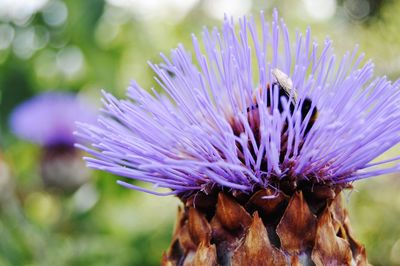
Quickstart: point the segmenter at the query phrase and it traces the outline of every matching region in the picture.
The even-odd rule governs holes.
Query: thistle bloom
[[[74,144],[77,140],[73,133],[76,127],[75,122],[77,120],[90,123],[95,121],[96,113],[91,107],[71,93],[55,92],[47,92],[34,97],[17,106],[11,115],[9,120],[11,129],[14,134],[22,139],[38,144],[43,148],[40,162],[42,179],[45,185],[60,188],[63,190],[73,190],[87,181],[89,177],[89,173],[80,160],[81,155],[79,150],[75,149]]]
[[[98,159],[86,158],[90,167],[103,170],[125,177],[151,183],[158,187],[170,188],[174,194],[205,190],[212,186],[250,192],[257,187],[276,187],[279,182],[286,179],[332,184],[342,184],[369,177],[398,171],[399,167],[388,164],[391,160],[375,163],[369,162],[400,141],[400,98],[399,81],[392,83],[384,77],[373,78],[373,62],[368,62],[362,65],[363,55],[357,57],[357,49],[339,58],[332,53],[331,41],[327,39],[322,46],[311,40],[310,29],[304,36],[297,32],[295,41],[291,41],[285,24],[277,18],[276,12],[272,23],[261,20],[261,32],[257,31],[254,20],[243,18],[239,21],[239,33],[235,33],[235,24],[227,18],[220,33],[216,28],[211,33],[206,29],[203,34],[204,55],[197,38],[193,35],[194,59],[182,46],[172,51],[170,59],[163,55],[164,65],[151,65],[157,75],[156,79],[168,96],[163,95],[154,90],[149,93],[133,82],[128,90],[129,100],[118,100],[108,93],[104,93],[104,115],[100,116],[98,125],[82,125],[79,135],[91,141],[95,149],[83,148]],[[286,99],[267,87],[276,81],[271,73],[271,69],[279,69],[290,77],[293,83],[293,95]],[[318,111],[318,117],[309,132],[305,132],[313,110]],[[312,100],[308,113],[301,113],[305,99]],[[125,187],[143,190],[120,180]],[[257,105],[257,113],[248,110]],[[293,104],[294,92],[297,99]]]
[[[362,265],[366,263],[365,250],[352,238],[347,218],[338,196],[341,190],[356,180],[399,171],[398,161],[400,157],[372,163],[373,159],[400,142],[400,81],[392,82],[385,77],[373,77],[373,62],[366,62],[356,49],[340,58],[333,54],[332,42],[328,39],[321,45],[312,41],[309,28],[304,35],[299,33],[291,40],[286,26],[275,11],[271,24],[261,16],[261,27],[257,28],[253,18],[241,18],[237,25],[227,17],[221,30],[204,30],[202,43],[193,35],[194,57],[181,46],[171,52],[171,58],[162,55],[164,62],[158,65],[150,64],[157,75],[156,80],[166,94],[160,94],[155,90],[149,93],[133,81],[128,90],[129,100],[119,100],[104,91],[104,110],[97,124],[81,124],[78,135],[92,143],[92,147],[77,145],[95,157],[85,159],[90,167],[132,179],[154,184],[154,189],[150,190],[122,181],[118,182],[125,187],[158,194],[157,187],[168,188],[185,202],[185,209],[181,211],[171,247],[162,262],[176,264],[186,261],[199,265],[217,262],[221,264],[228,262],[238,265],[273,265],[312,261],[318,265],[349,264],[353,261]]]

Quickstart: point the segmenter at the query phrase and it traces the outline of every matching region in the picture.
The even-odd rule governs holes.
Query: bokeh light
[[[327,20],[333,17],[335,14],[337,6],[336,0],[320,0],[322,1],[314,0],[303,0],[305,7],[306,10],[310,17],[314,18],[313,19],[322,21]]]

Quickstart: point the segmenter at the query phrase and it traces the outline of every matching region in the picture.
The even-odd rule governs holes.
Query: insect
[[[276,68],[272,70],[272,74],[276,81],[271,84],[272,85],[267,84],[267,90],[271,90],[271,94],[267,94],[267,107],[271,107],[271,100],[274,90],[278,89],[278,99],[284,98],[290,102],[289,109],[292,115],[295,110],[298,99],[297,91],[293,87],[293,83],[289,76],[280,70]],[[306,96],[302,101],[300,109],[301,115],[301,119],[303,122],[311,110],[311,115],[305,128],[304,136],[308,133],[314,124],[317,118],[318,114],[317,108],[313,106],[312,100]],[[282,113],[284,110],[284,106],[279,99],[277,109]],[[258,109],[258,104],[254,104],[247,108],[247,112]]]
[[[295,90],[293,90],[293,83],[291,79],[283,72],[280,70],[276,68],[272,70],[272,74],[275,78],[276,80],[275,84],[279,85],[280,93],[282,89],[282,92],[286,94],[287,97],[290,97],[290,94],[293,93],[293,97],[296,101],[297,97],[297,94]]]

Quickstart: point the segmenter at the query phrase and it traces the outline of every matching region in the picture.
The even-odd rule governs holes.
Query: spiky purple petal
[[[372,61],[362,64],[364,55],[358,55],[357,48],[351,53],[347,53],[340,59],[335,56],[329,38],[321,45],[312,41],[309,28],[304,36],[297,32],[295,42],[290,41],[288,29],[275,10],[272,23],[266,22],[261,14],[261,29],[257,28],[254,19],[241,18],[237,26],[231,18],[226,18],[222,29],[204,30],[202,42],[193,36],[194,56],[186,51],[182,45],[171,52],[170,59],[163,54],[164,63],[159,65],[150,64],[157,75],[156,80],[166,94],[158,94],[154,89],[150,94],[133,81],[128,90],[129,100],[119,100],[104,91],[104,109],[97,125],[81,124],[78,135],[92,142],[92,148],[80,146],[95,157],[86,159],[89,166],[133,179],[154,184],[155,188],[169,188],[175,193],[191,192],[217,186],[244,191],[251,191],[256,187],[273,186],[272,179],[284,179],[289,176],[301,180],[313,180],[318,183],[341,184],[372,176],[399,171],[399,166],[384,166],[392,161],[370,164],[373,159],[400,142],[400,80],[393,83],[382,77],[374,77]],[[271,71],[277,68],[291,77],[295,91],[286,99],[278,96],[277,90],[267,89],[276,81]],[[302,118],[302,107],[307,98],[311,100],[310,110]],[[313,111],[318,111],[318,117],[308,132],[307,126],[311,123]],[[136,186],[121,182],[126,187],[149,192]],[[295,97],[297,93],[293,111],[290,105]],[[249,111],[250,106],[258,112]],[[280,104],[283,110],[277,110]]]

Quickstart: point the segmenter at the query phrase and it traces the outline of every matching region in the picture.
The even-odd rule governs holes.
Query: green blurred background
[[[158,265],[163,250],[168,247],[178,202],[174,197],[158,197],[127,190],[115,184],[116,177],[100,172],[93,172],[90,181],[71,194],[44,188],[38,170],[39,146],[17,139],[10,133],[7,125],[10,112],[19,103],[41,92],[52,90],[72,91],[88,97],[99,106],[100,89],[104,88],[122,98],[130,81],[134,79],[146,89],[156,85],[147,61],[160,62],[159,52],[167,53],[180,42],[190,48],[191,33],[200,34],[203,25],[220,25],[225,11],[236,17],[243,14],[257,14],[262,8],[269,17],[273,7],[277,7],[294,35],[295,29],[304,31],[307,25],[311,25],[314,38],[321,42],[327,35],[334,40],[335,51],[340,55],[357,45],[376,63],[376,74],[389,76],[393,80],[400,76],[400,1],[388,0],[287,0],[281,1],[221,0],[64,0],[0,0],[0,245],[0,265]],[[370,262],[375,265],[400,265],[400,175],[391,175],[358,182],[347,200],[356,236],[366,245]],[[400,149],[398,145],[382,157],[399,154]]]

